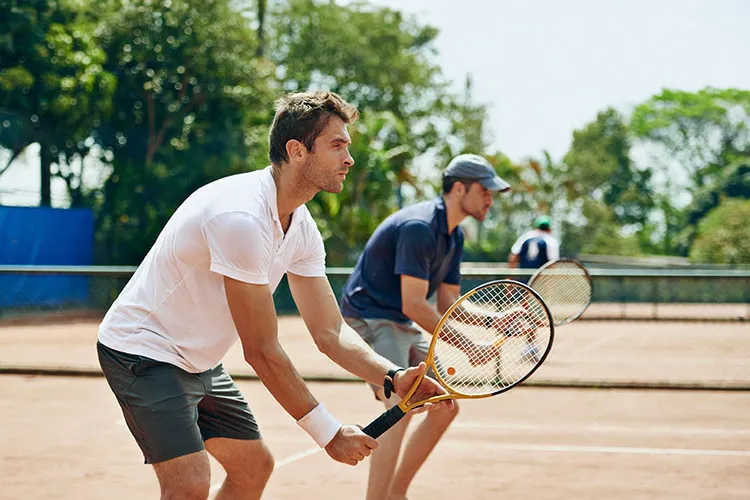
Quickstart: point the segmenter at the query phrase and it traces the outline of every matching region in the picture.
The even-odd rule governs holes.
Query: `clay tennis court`
[[[413,484],[410,498],[529,499],[609,498],[743,499],[750,497],[750,391],[737,389],[750,387],[750,327],[747,323],[582,321],[561,328],[549,359],[526,385],[492,399],[463,402],[460,415]],[[0,405],[1,414],[0,495],[1,499],[125,499],[158,498],[158,485],[124,425],[116,403],[102,377],[29,375],[42,370],[94,375],[99,371],[95,355],[96,322],[84,321],[68,324],[0,327]],[[275,402],[259,382],[247,379],[252,373],[235,348],[225,362],[249,400],[278,464],[264,499],[324,498],[337,500],[363,498],[367,472],[366,463],[354,468],[332,462]],[[361,381],[311,382],[312,392],[344,422],[366,424],[382,410]],[[302,373],[312,378],[346,380],[349,376],[317,352],[298,317],[281,318],[280,339]],[[582,389],[573,386],[583,383],[587,385],[701,387],[705,390]],[[221,483],[222,471],[216,465],[213,484]]]

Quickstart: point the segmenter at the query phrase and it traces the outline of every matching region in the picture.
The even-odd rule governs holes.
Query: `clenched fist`
[[[342,463],[354,466],[365,458],[370,455],[372,450],[378,447],[378,442],[373,438],[363,433],[361,429],[357,426],[349,425],[343,425],[339,431],[325,448],[328,455],[335,460]]]

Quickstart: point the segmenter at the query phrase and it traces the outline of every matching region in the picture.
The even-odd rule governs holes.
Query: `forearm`
[[[372,350],[358,334],[349,328],[341,328],[337,331],[329,331],[324,334],[316,336],[316,342],[320,350],[335,363],[351,373],[373,384],[382,385],[386,373],[395,366],[392,362],[380,356]]]
[[[508,261],[508,267],[511,268],[517,268],[520,258],[519,260],[519,255],[510,253]]]
[[[245,354],[246,360],[252,367],[262,382],[277,401],[295,420],[299,420],[313,409],[318,403],[311,393],[302,378],[281,346],[277,343],[261,350]]]
[[[438,313],[436,309],[429,304],[426,300],[419,300],[410,303],[402,309],[403,314],[416,323],[430,334],[432,334],[440,321],[442,316]]]

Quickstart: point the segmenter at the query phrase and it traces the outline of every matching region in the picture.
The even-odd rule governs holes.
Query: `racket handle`
[[[363,429],[364,433],[374,438],[377,438],[401,420],[406,413],[397,405],[386,411]]]

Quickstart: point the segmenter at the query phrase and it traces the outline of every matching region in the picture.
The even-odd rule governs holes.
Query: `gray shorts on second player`
[[[421,330],[409,323],[398,322],[386,319],[367,319],[348,317],[344,317],[345,321],[370,345],[375,352],[396,364],[403,367],[415,366],[425,360],[429,345],[429,341]],[[370,384],[377,395],[381,387]]]

